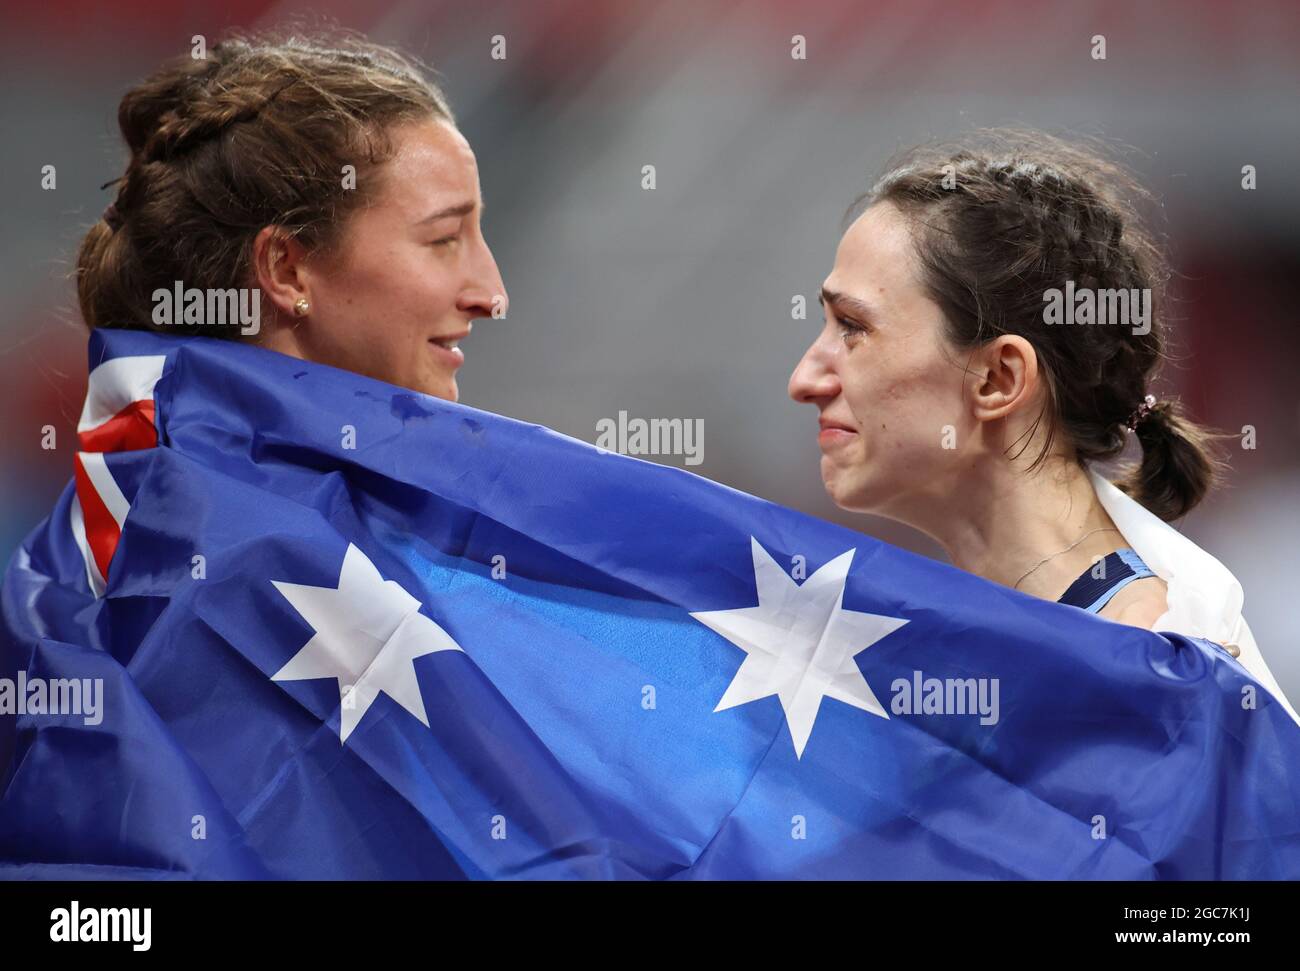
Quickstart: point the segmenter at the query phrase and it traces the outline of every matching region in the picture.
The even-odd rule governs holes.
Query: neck
[[[256,342],[264,348],[294,357],[309,360],[300,340],[301,336],[296,326],[298,322],[292,318],[287,319],[273,312],[269,317],[264,313],[261,331]]]
[[[1030,474],[1002,462],[992,465],[983,477],[967,478],[958,493],[932,505],[931,515],[920,512],[909,522],[941,543],[953,565],[991,580],[1048,599],[1056,599],[1095,559],[1123,546],[1123,539],[1098,499],[1085,470],[1073,460],[1055,458]]]

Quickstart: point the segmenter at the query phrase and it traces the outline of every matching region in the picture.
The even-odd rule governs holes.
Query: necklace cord
[[[1112,527],[1102,527],[1086,533],[1069,546],[1044,558],[1037,563],[1028,571],[1019,578],[1013,586],[1013,589],[1018,589],[1020,583],[1039,568],[1055,557],[1071,551],[1089,537],[1098,533],[1108,531],[1120,532]]]

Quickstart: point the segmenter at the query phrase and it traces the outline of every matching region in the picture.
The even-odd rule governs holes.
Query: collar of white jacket
[[[1284,706],[1298,725],[1300,719],[1266,664],[1242,613],[1244,594],[1240,583],[1222,563],[1089,467],[1088,473],[1099,500],[1127,543],[1149,568],[1167,584],[1167,611],[1150,628],[1156,631],[1170,631],[1223,644],[1236,644],[1242,652],[1238,660],[1247,671]]]

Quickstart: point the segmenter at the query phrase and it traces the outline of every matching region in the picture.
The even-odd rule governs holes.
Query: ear
[[[1002,335],[989,342],[980,349],[971,364],[971,382],[969,386],[972,414],[978,420],[986,422],[1004,418],[1036,399],[1039,388],[1039,375],[1036,352],[1028,341],[1018,335]]]
[[[307,251],[298,241],[287,234],[281,227],[268,226],[260,230],[253,243],[252,265],[257,285],[263,295],[282,317],[294,318],[294,305],[301,298],[311,299],[304,263]]]

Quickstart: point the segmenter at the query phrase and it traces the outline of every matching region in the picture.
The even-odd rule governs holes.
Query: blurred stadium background
[[[1156,228],[1167,234],[1176,274],[1178,358],[1165,377],[1197,417],[1232,433],[1257,428],[1256,450],[1231,449],[1231,484],[1187,518],[1181,528],[1232,568],[1246,589],[1246,611],[1267,660],[1292,699],[1300,698],[1300,663],[1294,615],[1300,528],[1300,344],[1293,289],[1300,276],[1300,62],[1300,7],[1288,2],[988,2],[658,2],[373,0],[363,4],[316,3],[306,22],[330,21],[416,54],[438,70],[480,163],[488,233],[511,295],[510,319],[477,324],[461,379],[462,401],[595,441],[597,420],[618,415],[704,419],[704,475],[937,557],[934,544],[907,529],[836,511],[819,487],[815,413],[786,399],[786,380],[817,325],[815,293],[831,262],[846,208],[894,151],[920,140],[1000,123],[1103,136],[1164,203]],[[111,198],[98,187],[124,168],[114,116],[123,89],[202,33],[212,44],[226,28],[275,25],[308,12],[298,5],[244,0],[223,5],[152,2],[18,4],[5,0],[0,41],[0,307],[0,467],[0,555],[6,559],[70,477],[70,446],[85,384],[84,336],[68,274],[81,235]],[[808,297],[811,321],[790,320],[793,295]],[[40,190],[41,166],[57,165],[57,190]],[[41,450],[41,427],[58,428],[60,449]],[[1241,170],[1256,165],[1259,189],[1243,192]],[[645,164],[657,166],[656,191],[639,187]],[[789,56],[794,34],[807,38],[807,60]],[[1106,60],[1089,56],[1096,33],[1106,37]],[[506,60],[489,56],[497,34],[506,37]]]

